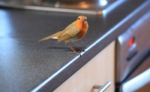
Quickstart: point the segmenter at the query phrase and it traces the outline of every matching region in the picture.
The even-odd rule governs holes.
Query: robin
[[[57,40],[59,42],[63,42],[67,45],[68,45],[70,49],[74,52],[76,52],[76,49],[74,48],[70,45],[69,44],[70,42],[77,41],[83,38],[86,34],[88,30],[89,26],[88,27],[87,17],[85,16],[78,16],[76,20],[67,26],[64,30],[60,31],[48,36],[43,38],[40,40],[39,40],[40,42],[43,41],[51,39]]]

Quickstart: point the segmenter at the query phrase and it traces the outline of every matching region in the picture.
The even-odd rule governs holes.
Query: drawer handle
[[[106,88],[107,90],[111,84],[111,82],[109,81],[107,82],[103,85],[101,86],[97,85],[93,86],[93,89],[98,89],[98,92],[105,92]]]

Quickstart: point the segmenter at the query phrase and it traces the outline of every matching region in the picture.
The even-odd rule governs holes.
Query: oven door
[[[127,81],[123,83],[122,87],[122,91],[125,92],[146,92],[150,91],[150,56],[149,57],[145,57],[145,59],[143,63],[131,74]],[[150,52],[148,53],[150,54]]]
[[[148,12],[136,22],[128,28],[128,30],[118,37],[117,46],[117,52],[116,57],[117,55],[117,60],[116,65],[117,63],[116,70],[116,75],[117,73],[116,79],[117,91],[130,92],[135,92],[133,91],[124,91],[125,89],[129,89],[125,84],[131,83],[133,82],[129,82],[133,79],[138,79],[135,77],[137,77],[141,75],[142,77],[145,72],[147,76],[150,76],[149,73],[150,73],[149,66],[146,69],[144,65],[143,67],[143,64],[147,61],[148,63],[148,64],[146,63],[147,66],[150,62],[150,59],[147,59],[150,57],[150,12]],[[143,82],[145,85],[144,81],[147,77],[144,78],[139,80],[134,84],[132,84],[131,89],[135,84],[135,86],[139,84],[140,85],[143,80]],[[146,82],[149,82],[149,80],[146,80]],[[142,65],[142,68],[140,66]],[[149,63],[148,61],[147,60],[149,60]],[[144,68],[144,71],[143,69]],[[150,77],[149,78],[150,80]]]

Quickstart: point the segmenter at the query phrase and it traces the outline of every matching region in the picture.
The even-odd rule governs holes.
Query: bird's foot
[[[70,51],[73,53],[77,53],[84,52],[84,49],[80,48],[70,48]]]

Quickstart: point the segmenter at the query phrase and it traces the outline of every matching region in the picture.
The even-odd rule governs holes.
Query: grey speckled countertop
[[[70,53],[67,47],[62,43],[58,43],[54,41],[48,41],[41,43],[38,42],[39,39],[55,32],[61,30],[70,23],[76,19],[80,14],[63,13],[57,12],[46,12],[38,11],[22,10],[12,9],[0,7],[0,92],[25,92],[30,91],[36,88],[37,91],[44,92],[48,91],[50,92],[53,90],[69,77],[80,68],[87,62],[107,45],[116,38],[120,34],[125,31],[123,30],[119,31],[119,30],[112,31],[112,33],[107,35],[105,34],[112,28],[134,10],[144,1],[142,0],[130,0],[106,16],[105,17],[93,15],[87,15],[89,24],[89,31],[86,37],[80,41],[74,44],[74,46],[84,49],[88,48],[92,44],[100,38],[103,37],[99,43],[79,57],[80,54]],[[146,8],[145,11],[143,11],[136,16],[135,19],[128,23],[127,28],[131,24],[145,12],[146,12]],[[43,82],[47,79],[48,79],[44,84]],[[69,62],[71,62],[70,64],[69,66]],[[43,83],[43,85],[39,84]]]

